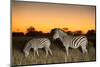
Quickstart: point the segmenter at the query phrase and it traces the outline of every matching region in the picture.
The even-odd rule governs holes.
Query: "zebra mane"
[[[61,29],[57,29],[55,30],[59,32],[58,33],[62,36],[67,37],[65,36],[70,36],[62,30]]]

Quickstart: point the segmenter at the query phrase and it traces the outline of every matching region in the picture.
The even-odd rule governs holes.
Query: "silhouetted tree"
[[[31,26],[27,29],[27,31],[26,36],[30,36],[34,35],[35,28]]]
[[[67,31],[66,33],[70,35],[74,35],[75,34],[71,31]]]
[[[65,27],[62,29],[66,31],[69,29]]]
[[[88,40],[92,42],[94,47],[96,48],[96,31],[92,29],[93,30],[88,30],[87,34],[86,35],[88,39]]]
[[[92,29],[93,30],[89,30],[88,29],[87,36],[96,35],[96,31]]]
[[[27,29],[27,32],[34,32],[35,30],[35,28],[31,26]]]
[[[22,32],[12,32],[12,36],[24,36],[24,33]]]
[[[96,31],[94,30],[88,30],[87,34],[86,35],[89,40],[94,41],[96,40]]]
[[[80,30],[79,31],[75,31],[74,34],[75,35],[80,35],[84,33]]]
[[[39,37],[46,36],[46,34],[45,34],[41,31],[39,31],[35,30],[35,28],[31,26],[27,29],[27,31],[26,36],[30,36]]]

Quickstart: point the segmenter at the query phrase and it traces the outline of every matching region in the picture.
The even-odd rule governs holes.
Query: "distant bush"
[[[12,36],[24,36],[24,33],[22,32],[12,32]]]

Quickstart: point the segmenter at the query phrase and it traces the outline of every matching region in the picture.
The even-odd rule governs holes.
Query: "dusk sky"
[[[15,32],[24,32],[25,34],[27,27],[28,29],[31,25],[32,26],[38,31],[46,32],[50,32],[52,30],[50,29],[57,28],[65,28],[65,27],[69,29],[71,31],[75,31],[80,30],[84,32],[84,33],[91,29],[95,29],[95,6],[88,6],[72,5],[68,5],[56,4],[36,3],[32,2],[34,3],[28,2],[15,2],[17,3],[13,3],[12,6],[12,31]]]

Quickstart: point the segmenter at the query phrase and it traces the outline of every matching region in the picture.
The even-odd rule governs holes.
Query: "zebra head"
[[[59,33],[57,29],[56,29],[53,36],[53,39],[58,39],[59,37]]]
[[[69,37],[69,35],[62,30],[60,29],[56,29],[54,33],[53,39],[56,39],[64,37]]]
[[[31,46],[31,44],[29,42],[25,45],[25,49],[24,47],[23,51],[25,55],[26,58],[29,54],[29,53]]]

